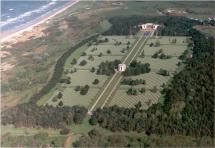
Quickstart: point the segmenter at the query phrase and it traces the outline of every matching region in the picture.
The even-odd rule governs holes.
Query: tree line
[[[15,125],[17,127],[30,127],[57,128],[64,128],[71,125],[72,124],[80,124],[83,120],[87,112],[87,109],[83,107],[77,106],[69,107],[65,106],[61,107],[55,107],[47,105],[40,107],[36,105],[28,103],[24,103],[16,106],[12,108],[2,111],[1,121],[2,125],[11,124]]]

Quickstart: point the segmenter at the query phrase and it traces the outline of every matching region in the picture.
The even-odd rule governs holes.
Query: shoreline
[[[28,27],[27,25],[25,29],[25,26],[22,26],[23,29],[20,29],[11,33],[5,33],[5,35],[4,35],[1,33],[1,36],[3,35],[3,36],[5,37],[1,37],[1,38],[1,43],[8,42],[9,42],[8,40],[13,38],[14,37],[19,36],[23,33],[27,31],[31,31],[34,27],[38,26],[53,18],[57,15],[65,11],[69,8],[78,3],[81,0],[77,0],[73,1],[69,4],[64,6],[64,7],[57,11],[52,14],[51,14],[39,21],[36,21],[34,24],[33,21],[31,25],[30,23]]]

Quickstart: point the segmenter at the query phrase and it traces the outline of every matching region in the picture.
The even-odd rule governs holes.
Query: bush
[[[71,63],[73,65],[75,65],[77,62],[78,61],[74,58]]]
[[[71,129],[65,128],[61,130],[60,129],[60,134],[63,135],[65,135],[69,134],[70,130]]]
[[[59,92],[57,96],[58,99],[61,99],[63,95],[62,92]]]
[[[149,45],[151,47],[155,44],[151,42]]]
[[[81,89],[81,87],[80,86],[76,86],[74,90],[76,91],[80,91]]]
[[[107,54],[111,54],[111,51],[109,50],[107,50]]]
[[[145,93],[146,89],[145,91],[145,88],[142,88],[140,89],[139,90],[140,93]]]
[[[119,60],[115,60],[113,61],[109,61],[101,62],[97,70],[97,73],[95,74],[101,75],[105,75],[109,76],[115,73],[115,69],[118,65],[119,64],[122,62]]]
[[[94,58],[91,54],[88,58],[88,60],[93,61],[94,61]]]
[[[93,73],[95,72],[95,68],[93,66],[90,71]]]
[[[98,57],[102,57],[103,55],[101,51],[98,56]]]
[[[94,85],[98,84],[99,82],[98,78],[97,80],[96,78],[93,82]]]
[[[80,89],[80,94],[82,95],[86,95],[88,93],[89,87],[90,86],[86,85]]]
[[[83,66],[87,64],[87,61],[86,60],[82,60],[79,65]]]
[[[128,94],[126,95],[138,95],[138,93],[137,89],[131,87],[131,88],[128,89],[126,93]]]
[[[131,63],[124,73],[125,76],[140,75],[140,74],[149,73],[151,69],[150,68],[150,64],[148,63],[143,64],[140,62],[135,61],[131,62]]]
[[[63,106],[63,102],[61,100],[58,104],[58,106],[62,106],[61,107]]]
[[[150,91],[154,93],[156,93],[158,90],[156,86],[154,86]]]
[[[89,119],[89,123],[92,125],[96,125],[98,122],[96,117],[94,116],[93,116]]]
[[[84,52],[80,55],[82,56],[86,56],[86,53]]]
[[[169,72],[167,70],[161,69],[160,69],[158,73],[159,74],[165,76],[169,76]]]

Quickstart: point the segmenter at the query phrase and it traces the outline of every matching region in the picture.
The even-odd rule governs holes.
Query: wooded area
[[[173,79],[169,85],[164,86],[162,93],[165,97],[164,103],[154,104],[147,110],[141,110],[141,103],[139,103],[132,108],[125,108],[116,106],[108,107],[101,109],[97,109],[91,118],[90,123],[95,125],[98,124],[102,127],[115,132],[118,131],[130,131],[143,132],[149,135],[153,134],[164,135],[181,135],[197,137],[209,136],[214,137],[214,84],[214,80],[213,76],[214,72],[214,39],[211,37],[206,37],[198,31],[192,28],[192,26],[199,23],[195,21],[180,17],[159,17],[157,21],[154,17],[150,20],[155,20],[154,22],[163,22],[166,26],[160,30],[160,34],[165,35],[187,35],[191,36],[194,43],[193,48],[193,54],[192,58],[186,58],[186,66],[182,71],[174,75]],[[124,34],[128,34],[129,30],[128,24],[136,25],[140,22],[148,21],[149,19],[140,21],[142,17],[129,17],[119,18],[117,17],[110,20],[113,24],[112,28],[105,34],[115,34],[119,35]],[[80,139],[79,143],[87,143],[91,138]],[[125,27],[121,26],[126,23]]]

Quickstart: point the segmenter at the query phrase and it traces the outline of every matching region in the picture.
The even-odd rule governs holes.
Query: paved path
[[[121,72],[116,71],[107,84],[103,87],[101,92],[100,93],[97,97],[95,102],[90,107],[88,111],[88,114],[92,114],[92,112],[98,108],[102,108],[104,107],[111,96],[116,89],[118,85],[119,85],[122,78]],[[142,48],[146,41],[148,37],[144,38],[142,35],[137,41],[129,52],[129,53],[124,56],[122,60],[122,63],[128,65],[140,54]]]

